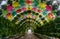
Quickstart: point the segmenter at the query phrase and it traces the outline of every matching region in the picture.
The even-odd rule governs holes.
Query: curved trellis
[[[37,28],[38,26],[40,27],[46,24],[45,23],[49,23],[51,20],[54,21],[57,15],[59,15],[57,13],[60,13],[59,11],[60,11],[59,7],[60,3],[58,1],[55,0],[55,1],[54,0],[7,0],[5,1],[5,0],[1,1],[1,3],[0,3],[0,17],[4,17],[6,19],[6,21],[5,20],[2,20],[2,22],[0,22],[0,23],[3,23],[1,24],[3,26],[2,24],[4,24],[5,25],[4,27],[6,26],[11,28],[11,30],[13,29],[13,32],[15,28],[17,31],[20,27],[22,32],[23,30],[26,31],[24,30],[25,28],[22,30],[24,24],[26,25],[26,23],[27,21],[23,20],[26,19],[26,20],[29,20],[28,23],[30,22],[30,20],[32,20],[31,22],[33,22],[36,25]],[[16,33],[18,33],[19,31],[16,32],[15,30]],[[13,34],[15,34],[11,31]],[[2,18],[0,18],[1,20]],[[3,3],[3,2],[5,2]],[[26,21],[24,22],[24,21]],[[30,24],[32,24],[30,23]],[[8,25],[10,25],[8,26]],[[57,15],[56,15],[57,14]],[[8,21],[7,21],[8,20]],[[7,21],[7,22],[6,21]],[[6,25],[5,25],[6,24]],[[25,27],[25,26],[24,26]],[[34,26],[33,26],[34,27]]]

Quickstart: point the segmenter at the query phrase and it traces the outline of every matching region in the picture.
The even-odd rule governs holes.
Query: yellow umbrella
[[[12,5],[14,8],[19,6],[19,3],[15,1],[14,2],[13,0]]]
[[[46,3],[39,3],[38,7],[39,6],[41,8],[45,8],[46,7]]]

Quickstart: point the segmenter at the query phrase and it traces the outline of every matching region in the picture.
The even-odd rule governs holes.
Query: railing
[[[36,35],[40,38],[45,39],[60,39],[58,38],[52,37],[45,35],[40,34],[36,33],[34,34]]]
[[[11,39],[15,38],[14,39],[22,38],[20,37],[24,36],[24,34],[21,34],[17,35],[13,35],[5,37],[0,36],[0,39],[8,39],[13,38]]]

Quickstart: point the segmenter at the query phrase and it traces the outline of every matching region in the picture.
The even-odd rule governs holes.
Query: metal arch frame
[[[19,28],[22,27],[23,24],[25,24],[26,22],[30,22],[30,20],[27,19],[27,20],[25,20],[23,23],[19,24],[20,26]],[[37,26],[41,25],[37,23],[36,21],[33,20],[31,20],[33,24],[34,23]],[[27,20],[28,20],[28,21]]]

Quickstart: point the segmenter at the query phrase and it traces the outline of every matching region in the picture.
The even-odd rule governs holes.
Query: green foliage
[[[56,26],[56,21],[50,21],[52,22],[48,23],[41,27],[37,27],[34,32],[40,34],[49,36],[54,37],[59,37],[60,36],[59,32],[60,33],[59,31],[60,29],[57,29]]]
[[[20,28],[20,25],[13,24],[15,23],[8,20],[3,17],[0,17],[0,36],[4,37],[9,36],[15,35],[16,34],[20,34],[20,33],[23,34],[23,31],[25,29]],[[19,31],[18,29],[19,27]],[[21,33],[21,32],[22,32],[22,33]]]

